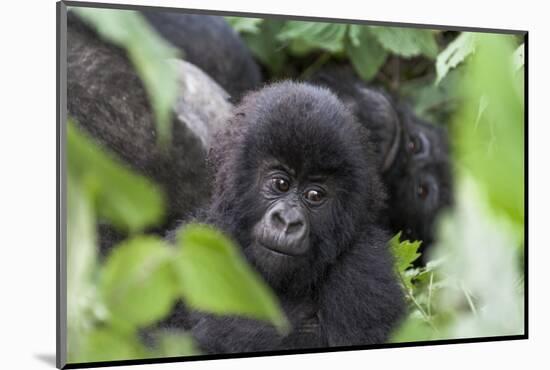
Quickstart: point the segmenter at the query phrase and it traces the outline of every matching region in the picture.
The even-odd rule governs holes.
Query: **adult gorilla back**
[[[230,109],[227,93],[199,69],[182,61],[172,60],[179,72],[180,84],[180,95],[173,109],[172,142],[167,151],[157,145],[155,118],[145,88],[124,50],[100,38],[93,28],[84,23],[76,14],[69,12],[67,19],[67,104],[69,116],[75,119],[79,127],[91,136],[99,144],[115,154],[132,169],[153,180],[161,186],[167,196],[168,204],[166,227],[182,218],[202,204],[207,199],[210,189],[205,162],[210,138],[218,123],[223,122]],[[101,224],[100,240],[102,253],[107,251],[113,243],[122,237],[111,228]]]
[[[260,70],[247,47],[236,32],[230,27],[223,17],[206,15],[190,14],[152,10],[146,10],[141,13],[158,32],[173,45],[183,51],[185,60],[199,67],[223,87],[232,97],[235,102],[247,91],[256,88],[261,82]]]

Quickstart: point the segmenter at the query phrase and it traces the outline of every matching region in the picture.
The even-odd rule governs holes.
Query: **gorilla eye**
[[[417,186],[416,193],[418,197],[424,200],[425,199],[426,199],[429,193],[429,187],[425,184],[421,184]]]
[[[287,192],[290,188],[290,183],[286,179],[278,177],[278,178],[271,179],[274,186],[278,191],[283,192]]]
[[[418,135],[412,135],[410,138],[409,142],[407,144],[407,148],[410,153],[416,154],[420,153],[423,149],[423,145],[422,141]]]
[[[426,157],[430,155],[430,142],[427,136],[423,132],[420,132],[410,135],[409,140],[407,143],[407,151],[415,156],[420,157]]]
[[[313,203],[317,203],[321,201],[323,199],[323,195],[320,191],[316,190],[310,190],[306,192],[305,196],[307,200]]]

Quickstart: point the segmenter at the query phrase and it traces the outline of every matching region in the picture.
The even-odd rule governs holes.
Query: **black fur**
[[[393,270],[393,260],[387,247],[388,235],[375,223],[384,201],[384,193],[363,128],[355,123],[352,115],[329,90],[306,84],[281,82],[247,95],[234,113],[226,129],[218,134],[215,147],[211,151],[211,162],[216,173],[213,197],[202,221],[220,228],[237,241],[244,255],[275,291],[292,325],[292,330],[288,336],[281,336],[269,324],[249,319],[193,313],[193,334],[202,348],[209,353],[242,352],[299,348],[372,344],[384,342],[404,311],[403,295]],[[326,174],[330,194],[323,207],[308,213],[310,250],[306,255],[296,257],[274,253],[259,246],[252,237],[252,229],[266,212],[266,201],[262,197],[262,175],[265,168],[272,160],[292,168],[300,179],[317,174]]]
[[[247,91],[256,88],[261,82],[261,73],[249,50],[239,36],[227,23],[222,16],[197,15],[172,12],[163,12],[155,10],[142,11],[142,13],[152,26],[167,40],[184,52],[183,59],[199,67],[222,86],[236,101]]]
[[[416,116],[406,104],[400,103],[381,90],[368,86],[355,74],[349,65],[332,65],[324,68],[312,77],[312,82],[330,88],[348,105],[360,123],[370,131],[376,147],[375,151],[379,157],[379,170],[388,189],[388,207],[383,216],[394,234],[402,230],[404,238],[423,241],[422,251],[433,242],[435,222],[441,210],[452,204],[452,179],[447,132],[445,128],[424,121]],[[425,197],[424,189],[428,189],[428,193]]]

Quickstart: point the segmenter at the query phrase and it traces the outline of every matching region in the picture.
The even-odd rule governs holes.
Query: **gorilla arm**
[[[348,252],[341,256],[340,260],[332,266],[321,292],[319,318],[322,331],[328,342],[328,346],[340,346],[378,344],[387,341],[390,332],[403,313],[405,306],[401,289],[394,275],[391,256],[383,235],[375,235],[368,238],[370,243],[358,243]]]

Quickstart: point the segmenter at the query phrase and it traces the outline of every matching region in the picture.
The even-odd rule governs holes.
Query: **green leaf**
[[[515,70],[513,57],[516,41],[513,35],[499,35],[481,34],[476,36],[476,52],[468,62],[462,88],[465,101],[454,122],[454,136],[455,153],[463,169],[467,169],[479,182],[488,196],[494,210],[499,213],[505,213],[516,222],[518,228],[523,229],[524,211],[524,99]]]
[[[134,336],[123,335],[108,327],[106,328],[99,328],[92,331],[85,335],[83,339],[84,344],[81,352],[76,357],[68,359],[71,362],[87,362],[110,361],[120,360],[137,359],[148,357],[145,348],[138,342]]]
[[[454,40],[437,56],[436,63],[436,84],[439,84],[441,80],[445,77],[450,70],[453,69],[465,60],[475,49],[475,37],[473,33],[467,32],[463,32]]]
[[[185,356],[198,355],[200,353],[191,335],[189,334],[179,332],[163,330],[158,333],[157,347],[155,353],[155,357],[166,357]]]
[[[233,243],[219,232],[207,226],[201,225],[188,225],[177,235],[177,242],[181,249],[181,256],[178,270],[181,280],[183,295],[188,305],[196,309],[207,311],[217,314],[234,315],[240,315],[262,320],[268,320],[284,333],[288,328],[288,323],[279,305],[275,296],[257,273],[249,267]]]
[[[370,26],[369,30],[376,38],[385,49],[395,54],[405,57],[411,57],[419,55],[423,55],[432,58],[436,58],[438,51],[438,47],[434,36],[434,32],[430,30],[404,28],[388,27]]]
[[[256,34],[260,31],[259,27],[264,20],[265,19],[256,18],[232,17],[225,17],[225,19],[229,24],[236,32],[243,33],[251,33]]]
[[[159,143],[163,145],[169,143],[171,134],[172,114],[172,107],[177,97],[178,91],[178,83],[177,72],[166,60],[178,57],[178,51],[174,48],[161,37],[137,11],[77,7],[73,10],[85,21],[95,28],[103,38],[126,50],[130,59],[134,65],[146,88],[156,118]]]
[[[254,34],[250,33],[244,33],[242,36],[255,57],[265,66],[269,69],[272,74],[278,74],[284,66],[286,62],[286,54],[281,50],[284,46],[282,42],[276,38],[276,36],[284,25],[285,21],[266,19],[260,26],[260,32]]]
[[[389,341],[391,343],[403,343],[417,341],[430,340],[437,339],[436,333],[432,327],[423,319],[417,315],[411,315],[413,316],[404,322],[392,335]]]
[[[66,263],[67,273],[67,356],[72,359],[79,354],[83,345],[82,340],[83,336],[98,320],[102,319],[102,304],[98,301],[93,279],[97,264],[95,224],[95,215],[93,207],[84,190],[69,172],[67,179],[67,257]]]
[[[93,196],[99,214],[121,229],[133,232],[158,223],[163,217],[163,199],[162,195],[155,185],[145,178],[134,174],[111,155],[106,153],[88,137],[77,129],[70,119],[67,128],[67,160],[69,174],[76,180],[80,181],[87,191]]]
[[[413,266],[412,263],[421,255],[418,251],[422,241],[416,241],[412,242],[408,240],[400,241],[401,231],[390,240],[390,247],[395,258],[395,262],[397,271],[402,272],[409,268]]]
[[[177,280],[171,264],[174,253],[165,242],[157,238],[149,236],[140,236],[123,242],[115,247],[101,272],[100,291],[111,314],[113,322],[119,322],[129,326],[143,326],[154,323],[168,314],[178,294]]]
[[[385,61],[388,53],[386,51],[369,31],[366,26],[350,25],[348,35],[348,42],[346,42],[346,51],[355,69],[362,78],[367,81],[371,80],[376,74]]]
[[[395,260],[394,265],[396,271],[400,277],[404,285],[408,290],[412,289],[412,281],[416,274],[407,274],[406,270],[413,266],[413,262],[421,255],[418,251],[422,241],[417,241],[411,242],[407,240],[400,242],[401,232],[399,232],[389,242],[391,250]]]
[[[524,65],[524,44],[522,43],[516,50],[514,53],[513,57],[514,61],[514,66],[516,71],[521,69]]]
[[[344,39],[348,25],[335,24],[331,23],[311,22],[297,21],[287,21],[277,36],[280,41],[297,41],[299,46],[295,47],[297,53],[302,54],[312,49],[319,49],[326,50],[330,52],[338,52],[344,49]]]

